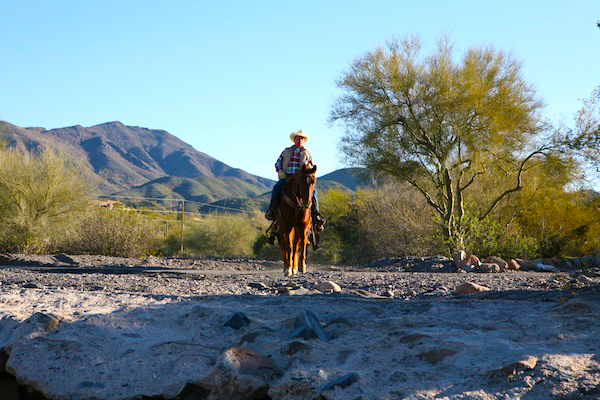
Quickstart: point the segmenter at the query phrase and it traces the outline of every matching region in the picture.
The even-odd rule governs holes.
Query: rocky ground
[[[255,260],[191,260],[156,258],[139,259],[62,255],[47,256],[0,255],[0,399],[124,399],[128,398],[179,399],[221,398],[226,399],[393,399],[600,398],[600,274],[598,268],[571,269],[555,272],[456,273],[453,261],[443,257],[414,257],[385,260],[354,267],[311,265],[307,274],[290,278],[283,277],[281,263]],[[458,294],[471,281],[470,294]]]

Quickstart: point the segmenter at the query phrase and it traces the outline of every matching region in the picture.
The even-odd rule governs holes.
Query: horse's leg
[[[294,275],[298,275],[298,256],[300,252],[300,237],[299,233],[300,233],[298,228],[293,228],[294,234],[294,243],[292,247],[292,254],[294,257],[293,267],[293,271]]]
[[[292,276],[292,253],[293,249],[292,245],[293,237],[293,230],[286,232],[282,232],[283,242],[282,247],[284,262],[284,269],[283,271],[285,276]]]
[[[302,233],[300,240],[300,246],[299,250],[300,256],[300,265],[301,271],[302,273],[306,273],[306,263],[307,253],[308,239],[308,235],[310,227],[310,225],[308,225],[304,230]]]

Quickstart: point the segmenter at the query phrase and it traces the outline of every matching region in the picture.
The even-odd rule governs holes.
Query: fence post
[[[184,222],[185,204],[185,200],[182,200],[181,205],[181,228],[180,247],[180,253],[182,253],[183,255],[184,249]]]

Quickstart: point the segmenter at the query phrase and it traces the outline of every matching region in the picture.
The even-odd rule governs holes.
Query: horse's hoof
[[[284,271],[284,275],[290,277],[288,276],[292,276],[292,270],[290,269],[288,269]]]

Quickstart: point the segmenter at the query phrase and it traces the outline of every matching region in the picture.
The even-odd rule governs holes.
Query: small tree
[[[390,41],[385,48],[379,47],[356,60],[338,82],[338,86],[346,92],[338,100],[331,114],[331,122],[342,122],[347,130],[341,147],[349,160],[395,177],[417,189],[437,215],[443,237],[451,249],[463,247],[465,204],[465,197],[478,197],[470,189],[481,175],[497,176],[495,186],[486,187],[488,200],[485,205],[479,204],[478,218],[482,220],[492,212],[501,201],[523,188],[524,175],[534,162],[545,162],[558,148],[553,140],[543,140],[546,126],[539,115],[542,105],[533,88],[524,81],[519,63],[506,54],[491,47],[469,49],[459,61],[455,60],[453,48],[447,39],[441,39],[436,50],[427,57],[420,57],[421,44],[417,38],[411,37],[402,41]],[[565,163],[569,160],[554,156],[553,163]]]
[[[38,154],[23,154],[15,150],[0,148],[0,250],[16,252],[42,252],[58,240],[62,240],[76,225],[78,218],[89,205],[89,187],[80,166],[66,160],[64,154],[50,150],[45,150]]]

